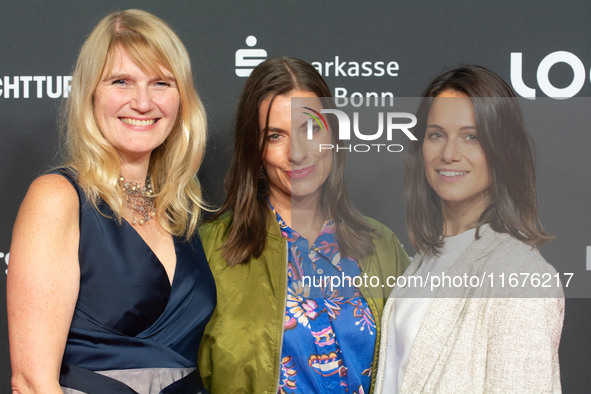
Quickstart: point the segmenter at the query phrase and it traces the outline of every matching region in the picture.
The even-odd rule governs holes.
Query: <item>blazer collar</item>
[[[480,230],[480,238],[472,243],[463,254],[456,262],[453,266],[449,274],[456,273],[460,274],[471,272],[475,262],[482,259],[489,255],[503,241],[510,237],[509,235],[496,232],[487,226],[486,228]],[[417,253],[403,275],[408,276],[414,275],[423,262],[425,255]],[[391,299],[396,296],[404,287],[396,287],[390,296]],[[438,293],[438,297],[447,295]],[[458,292],[452,292],[455,294]]]

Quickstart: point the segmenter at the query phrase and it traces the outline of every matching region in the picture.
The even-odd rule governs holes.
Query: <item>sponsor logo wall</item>
[[[537,82],[541,91],[547,96],[557,99],[568,99],[578,94],[581,90],[586,80],[586,70],[581,60],[575,54],[565,51],[556,51],[549,54],[542,59],[538,66],[536,76]],[[523,54],[519,52],[511,53],[511,82],[515,91],[523,97],[535,99],[536,95],[536,89],[526,86],[523,81],[522,70]],[[549,78],[551,69],[559,63],[563,63],[567,65],[571,68],[573,74],[572,81],[566,87],[555,87]]]
[[[586,128],[575,127],[566,114],[579,103],[583,109],[590,101],[579,98],[591,96],[591,26],[588,22],[591,4],[580,2],[535,2],[524,0],[501,4],[484,1],[428,1],[369,4],[352,1],[287,3],[268,1],[253,3],[178,2],[105,0],[100,2],[43,4],[27,7],[16,1],[3,1],[0,17],[0,234],[0,265],[5,272],[9,267],[11,231],[20,203],[33,179],[56,163],[60,109],[70,92],[72,66],[86,35],[101,17],[114,10],[136,7],[152,12],[171,24],[188,48],[193,62],[196,85],[208,112],[211,139],[200,176],[208,199],[218,206],[223,200],[223,177],[230,161],[233,117],[242,86],[254,67],[271,56],[294,56],[308,61],[325,77],[336,99],[349,105],[378,101],[387,103],[400,97],[417,97],[431,79],[445,69],[464,63],[480,64],[500,74],[521,97],[551,100],[561,115],[543,117],[536,122],[545,128],[529,129],[538,147],[538,187],[541,220],[547,230],[558,237],[541,251],[547,260],[567,263],[574,273],[573,279],[591,283],[591,213],[591,178],[586,173],[591,135]],[[411,243],[406,235],[403,192],[403,153],[389,153],[387,169],[347,168],[352,199],[365,215],[375,217],[392,228],[411,255]],[[584,392],[591,384],[591,376],[586,372],[591,365],[591,341],[587,334],[591,327],[590,300],[567,300],[566,322],[561,347],[562,384],[565,393]],[[0,277],[0,364],[0,392],[9,392],[10,373],[5,306],[5,275]],[[374,179],[400,186],[386,196],[385,185],[364,183],[368,170]],[[384,117],[384,141],[394,145],[401,141],[385,141],[388,119]],[[396,132],[400,139],[410,140],[399,127]],[[390,204],[387,211],[381,210],[385,196]],[[396,119],[402,124],[412,120]],[[372,141],[359,141],[370,146]]]

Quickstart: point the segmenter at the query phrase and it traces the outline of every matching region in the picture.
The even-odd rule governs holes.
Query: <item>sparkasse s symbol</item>
[[[238,77],[249,77],[254,68],[267,59],[267,50],[253,48],[257,43],[256,37],[251,35],[246,38],[246,45],[252,49],[240,49],[235,52],[235,72]]]

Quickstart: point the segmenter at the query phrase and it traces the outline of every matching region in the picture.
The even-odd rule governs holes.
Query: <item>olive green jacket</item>
[[[207,326],[201,342],[198,359],[200,371],[206,388],[213,394],[249,393],[258,394],[276,394],[278,388],[287,286],[287,243],[282,237],[279,226],[273,216],[269,215],[268,231],[265,249],[259,258],[253,258],[246,264],[229,267],[222,257],[220,248],[227,238],[232,220],[232,212],[227,212],[218,219],[203,226],[199,230],[206,255],[216,282],[217,292],[217,306]],[[362,274],[366,272],[368,286],[360,288],[373,314],[376,325],[376,344],[373,365],[377,366],[380,332],[380,317],[385,301],[392,289],[385,284],[388,276],[399,277],[409,264],[409,259],[395,235],[386,227],[377,221],[367,218],[369,222],[380,232],[382,238],[374,238],[377,252],[359,261]],[[380,277],[380,284],[376,287],[369,286],[369,278],[374,275]],[[375,382],[375,374],[372,374],[372,389]]]

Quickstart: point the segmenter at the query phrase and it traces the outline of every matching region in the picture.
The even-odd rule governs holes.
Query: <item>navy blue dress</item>
[[[106,202],[99,205],[102,215],[86,199],[76,180],[75,172],[67,167],[51,172],[66,177],[77,191],[80,202],[80,238],[79,251],[80,273],[80,289],[63,359],[60,385],[90,394],[137,393],[133,389],[116,378],[109,377],[109,371],[121,372],[133,371],[136,380],[145,371],[161,373],[183,371],[180,378],[177,373],[173,383],[162,389],[161,394],[198,393],[203,388],[197,365],[197,355],[202,334],[216,306],[216,293],[215,284],[198,235],[187,241],[173,236],[177,260],[172,286],[164,268],[156,256],[132,226],[124,220],[119,225]]]

